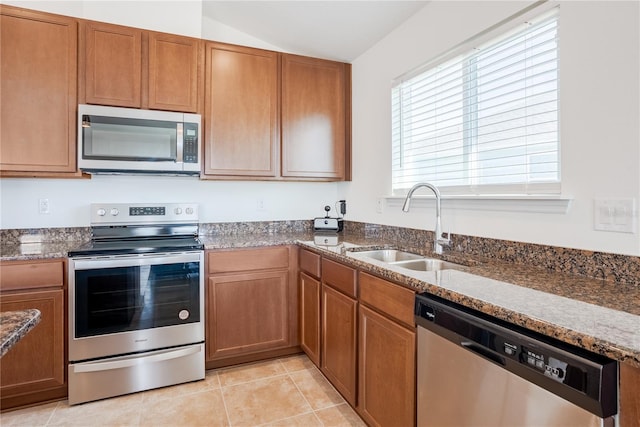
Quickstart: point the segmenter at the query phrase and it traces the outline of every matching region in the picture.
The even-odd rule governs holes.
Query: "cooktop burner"
[[[198,238],[190,237],[173,237],[169,238],[129,239],[116,240],[92,241],[69,252],[69,256],[102,255],[137,254],[198,250],[204,250],[204,245]]]

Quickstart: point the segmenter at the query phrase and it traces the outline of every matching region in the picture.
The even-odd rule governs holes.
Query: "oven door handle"
[[[130,357],[123,360],[96,362],[76,364],[74,367],[74,372],[76,373],[104,371],[131,367],[137,365],[159,362],[183,357],[200,352],[200,346],[192,347],[158,353],[148,356],[140,356]]]

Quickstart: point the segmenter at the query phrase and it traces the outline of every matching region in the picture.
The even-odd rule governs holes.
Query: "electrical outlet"
[[[377,198],[376,201],[376,212],[381,214],[384,210],[384,206],[385,202],[384,198]]]
[[[38,200],[40,201],[38,206],[39,214],[50,214],[50,206],[49,199],[47,198],[42,198]]]
[[[266,207],[265,204],[264,199],[258,199],[256,203],[256,210],[259,211],[266,211]]]

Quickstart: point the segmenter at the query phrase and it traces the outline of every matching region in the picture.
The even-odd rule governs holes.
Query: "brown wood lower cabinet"
[[[321,261],[322,288],[321,309],[321,370],[334,386],[354,408],[357,403],[357,320],[358,294],[356,270],[340,263],[324,258]]]
[[[299,280],[300,284],[299,290],[300,296],[300,344],[303,350],[316,366],[320,367],[320,338],[321,334],[320,327],[320,311],[321,283],[317,280],[305,273],[301,272]]]
[[[356,406],[357,378],[357,301],[328,286],[323,284],[322,289],[322,347],[321,370],[334,386],[352,406]]]
[[[67,394],[65,376],[65,350],[64,291],[60,289],[29,291],[10,293],[3,293],[0,302],[0,311],[12,311],[28,309],[38,309],[41,313],[41,319],[38,325],[3,356],[0,366],[1,402],[2,409],[25,405],[63,397]]]
[[[218,251],[210,251],[207,255],[206,324],[206,352],[207,368],[263,359],[269,357],[299,352],[298,339],[297,282],[295,278],[295,268],[288,268],[296,265],[296,251],[286,245],[276,247]]]
[[[415,332],[362,305],[359,309],[359,378],[358,411],[363,418],[370,426],[415,426]]]
[[[416,337],[413,311],[415,291],[371,275],[305,250],[300,250],[300,299],[302,348],[315,363],[317,358],[316,337],[320,335],[320,366],[321,372],[370,426],[415,426],[416,379],[415,344]],[[315,326],[319,320],[321,325],[319,331]],[[316,301],[319,287],[320,301]],[[319,307],[320,315],[315,314]]]
[[[364,420],[371,426],[414,426],[416,419],[416,337],[413,310],[415,298],[415,291],[360,271],[359,275],[360,295],[358,346],[359,357],[358,372],[359,377],[358,394],[358,411]]]
[[[0,312],[30,309],[38,309],[41,314],[39,323],[4,355],[0,362],[0,384],[1,410],[64,398],[67,394],[66,371],[66,323],[65,310],[66,302],[65,279],[66,263],[64,259],[48,259],[44,260],[14,261],[0,262]]]
[[[637,427],[640,423],[640,368],[634,367],[625,363],[620,363],[620,403],[619,407],[620,413],[620,427]]]

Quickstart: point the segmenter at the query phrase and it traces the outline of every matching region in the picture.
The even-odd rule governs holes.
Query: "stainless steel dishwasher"
[[[418,335],[417,360],[417,426],[534,426],[539,427],[546,426],[614,426],[617,409],[617,362],[607,358],[518,327],[423,292],[416,296],[415,310]]]

